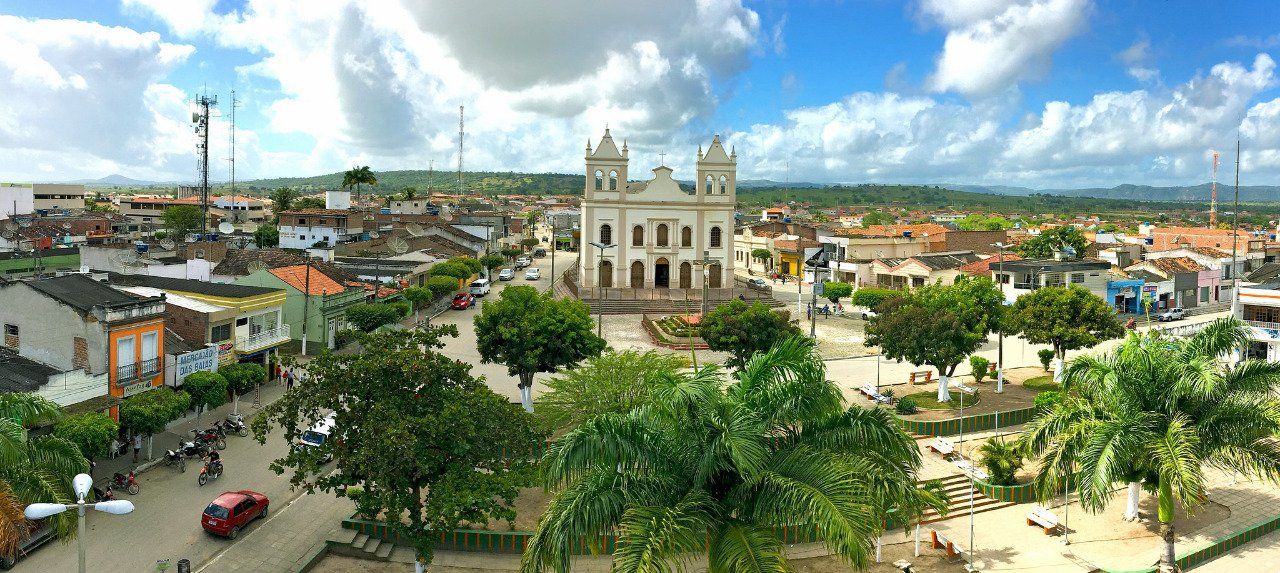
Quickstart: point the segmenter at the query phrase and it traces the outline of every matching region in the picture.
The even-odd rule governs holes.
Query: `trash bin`
[[[184,559],[180,559],[177,563],[177,573],[191,573],[191,563],[188,559]]]

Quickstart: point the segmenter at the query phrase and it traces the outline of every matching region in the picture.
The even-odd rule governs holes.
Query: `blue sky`
[[[1280,56],[1280,4],[1260,1],[1223,3],[1062,0],[767,2],[732,0],[621,2],[517,2],[237,0],[157,0],[0,2],[0,104],[0,129],[0,179],[57,180],[120,174],[141,179],[178,180],[194,176],[194,144],[187,120],[187,100],[203,89],[220,97],[222,116],[214,126],[214,157],[226,158],[227,104],[232,87],[239,93],[238,177],[319,174],[366,163],[379,170],[456,166],[457,108],[467,106],[467,168],[472,169],[580,172],[586,139],[598,139],[606,125],[631,144],[633,178],[655,165],[661,152],[680,177],[690,177],[694,150],[717,133],[738,149],[740,177],[837,182],[961,182],[1053,188],[1130,183],[1195,184],[1209,179],[1209,149],[1231,149],[1238,134],[1244,141],[1244,182],[1280,184],[1280,87],[1273,58]],[[226,168],[219,162],[214,177],[225,180]]]

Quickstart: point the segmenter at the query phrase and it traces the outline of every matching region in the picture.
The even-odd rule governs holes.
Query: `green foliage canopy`
[[[872,318],[867,327],[866,345],[880,347],[887,358],[934,366],[941,375],[952,376],[956,367],[985,341],[988,334],[997,328],[1001,316],[1003,296],[990,279],[961,277],[952,285],[932,284],[887,300],[878,307],[878,316]]]
[[[672,376],[686,365],[684,357],[650,350],[643,353],[633,350],[626,350],[621,352],[608,351],[596,357],[589,358],[577,367],[561,372],[546,383],[548,389],[540,396],[538,416],[552,429],[568,429],[576,427],[596,416],[609,413],[624,414],[635,408],[648,404],[661,379]]]
[[[221,375],[215,372],[202,372],[191,373],[183,380],[183,389],[191,396],[191,404],[196,407],[198,411],[217,407],[225,403],[228,391],[228,384],[226,379]]]
[[[1019,244],[1013,249],[1024,258],[1035,259],[1051,258],[1056,251],[1064,250],[1064,247],[1071,247],[1075,252],[1077,257],[1083,256],[1088,243],[1078,228],[1070,225],[1063,225],[1044,230],[1038,235]]]
[[[852,285],[846,282],[831,281],[823,284],[823,296],[835,304],[841,298],[849,297],[853,292]]]
[[[164,227],[178,240],[185,239],[188,235],[201,229],[204,218],[204,214],[201,208],[191,205],[181,205],[165,208],[162,217]]]
[[[534,374],[540,372],[551,372],[560,368],[576,364],[586,358],[599,355],[606,345],[605,341],[597,336],[586,303],[572,299],[557,299],[550,293],[541,294],[533,287],[520,285],[504,287],[498,300],[486,303],[474,320],[478,349],[484,363],[499,363],[507,366],[509,374],[519,376],[522,387],[531,388]]]
[[[734,299],[720,305],[708,312],[699,325],[699,334],[712,350],[729,352],[732,356],[728,363],[732,366],[742,366],[754,353],[766,351],[782,340],[800,334],[800,329],[791,323],[789,312],[784,310],[775,311],[761,302],[748,303],[742,300]]]
[[[370,332],[382,326],[396,322],[402,315],[402,309],[390,303],[360,303],[347,308],[346,315],[347,321],[360,331]]]
[[[1045,287],[1023,295],[1016,300],[1008,314],[1007,325],[1009,331],[1018,333],[1029,342],[1035,344],[1050,344],[1058,359],[1065,359],[1065,351],[1091,347],[1105,340],[1117,338],[1123,335],[1124,329],[1116,312],[1101,298],[1079,285],[1072,285],[1065,287]]]
[[[68,416],[59,421],[54,428],[54,435],[65,439],[75,444],[86,459],[91,459],[105,457],[110,453],[110,446],[117,436],[119,431],[119,424],[105,414],[98,412],[92,412]]]

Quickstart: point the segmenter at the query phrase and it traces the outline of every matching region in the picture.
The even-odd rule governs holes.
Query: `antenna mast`
[[[236,109],[240,103],[236,96],[235,89],[231,90],[230,111],[230,157],[228,158],[229,164],[230,192],[234,203],[235,191],[235,165],[236,119]]]
[[[203,93],[195,99],[195,109],[192,115],[192,120],[195,125],[195,131],[197,138],[197,151],[199,156],[200,192],[203,215],[201,223],[202,241],[208,230],[209,168],[209,139],[210,109],[216,106],[217,102],[216,95],[212,96]]]
[[[458,191],[460,195],[463,193],[463,164],[464,142],[464,106],[459,105],[459,129],[458,144],[459,148],[458,157],[457,179]]]
[[[1216,151],[1212,151],[1212,171],[1211,194],[1210,217],[1209,226],[1216,229],[1217,223],[1217,173],[1219,162],[1219,153]]]

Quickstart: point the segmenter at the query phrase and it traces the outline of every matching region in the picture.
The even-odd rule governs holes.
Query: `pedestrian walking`
[[[139,462],[140,451],[142,447],[142,437],[140,433],[134,435],[133,440],[133,461],[135,464]]]
[[[284,377],[287,391],[292,389],[294,381],[294,375],[290,371],[286,370],[284,373]]]

